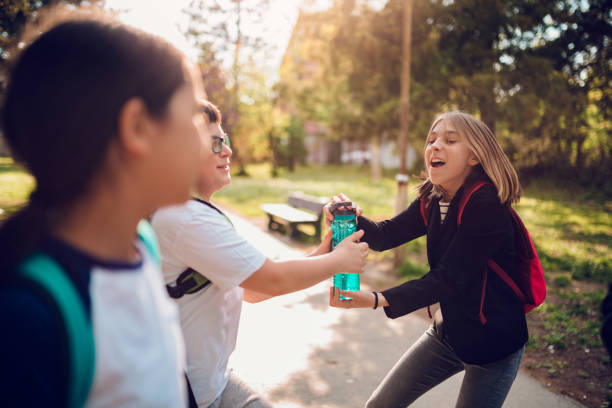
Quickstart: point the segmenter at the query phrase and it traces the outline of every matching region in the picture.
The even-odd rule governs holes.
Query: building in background
[[[347,137],[346,132],[341,129],[330,129],[325,119],[328,115],[325,99],[328,95],[324,85],[326,81],[323,64],[328,63],[329,54],[323,51],[327,45],[325,36],[334,31],[333,21],[329,21],[329,12],[307,12],[301,11],[295,25],[280,66],[280,80],[277,88],[279,93],[278,105],[283,112],[289,115],[300,115],[304,120],[304,146],[306,150],[306,163],[326,164],[339,163],[379,166],[386,169],[399,168],[400,158],[397,137],[389,136],[388,132],[366,140]],[[411,145],[407,147],[407,162],[408,168],[413,166],[417,158],[417,153]],[[328,103],[338,102],[335,100]]]

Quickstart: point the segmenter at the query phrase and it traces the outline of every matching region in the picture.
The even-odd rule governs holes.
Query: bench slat
[[[317,216],[312,214],[295,208],[289,205],[285,204],[264,204],[260,207],[263,211],[274,216],[277,216],[286,220],[289,222],[315,222],[319,219]]]
[[[314,197],[308,196],[301,194],[290,194],[288,198],[288,202],[291,206],[295,207],[302,208],[312,211],[318,214],[321,214],[323,206],[328,201],[324,198]]]

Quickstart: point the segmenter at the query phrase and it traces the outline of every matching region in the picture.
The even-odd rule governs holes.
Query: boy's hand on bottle
[[[344,308],[374,308],[375,298],[372,292],[364,291],[342,291],[334,287],[330,287],[330,296],[329,305],[333,307]],[[352,298],[352,299],[340,300],[340,295]]]
[[[330,202],[323,207],[323,211],[325,215],[325,222],[329,227],[334,218],[333,214],[331,213],[331,209],[334,204],[340,202],[353,201],[342,193],[333,196]],[[364,211],[357,205],[353,202],[353,206],[349,208],[355,208],[356,212],[357,219]]]
[[[358,242],[365,232],[362,230],[358,230],[347,237],[336,246],[333,252],[340,260],[339,264],[341,268],[341,273],[362,273],[365,266],[369,247],[367,243],[363,242]]]

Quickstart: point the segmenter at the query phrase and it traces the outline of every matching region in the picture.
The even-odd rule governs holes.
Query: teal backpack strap
[[[160,252],[158,243],[154,231],[149,222],[145,220],[141,220],[138,225],[137,229],[139,237],[143,242],[158,265],[160,265]]]
[[[41,253],[36,253],[28,258],[20,265],[19,272],[21,276],[37,284],[47,292],[57,305],[65,324],[67,334],[70,363],[68,399],[68,408],[79,408],[84,406],[93,382],[95,361],[95,349],[93,331],[90,319],[87,317],[82,299],[68,276],[64,272],[62,267],[50,257]]]

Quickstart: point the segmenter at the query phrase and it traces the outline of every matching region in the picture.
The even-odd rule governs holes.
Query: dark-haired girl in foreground
[[[56,23],[23,49],[11,72],[2,110],[3,133],[17,161],[21,162],[37,180],[28,204],[4,223],[0,231],[0,350],[1,372],[0,407],[181,407],[186,405],[183,345],[176,308],[168,299],[154,255],[155,244],[147,224],[140,221],[160,206],[187,201],[196,173],[201,145],[201,117],[197,104],[198,88],[183,55],[163,40],[112,21],[98,13],[71,10],[62,14],[63,21]],[[95,367],[89,381],[86,372],[76,376],[80,389],[76,398],[73,366],[76,354],[57,304],[40,287],[23,277],[22,268],[37,252],[60,268],[78,295],[68,309],[83,309],[94,333]]]

